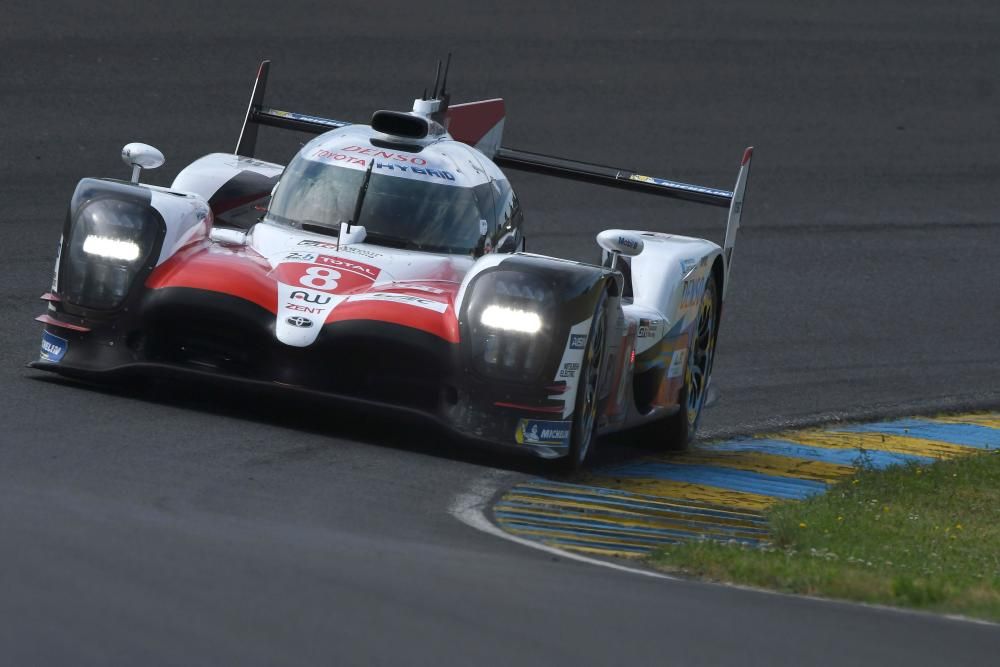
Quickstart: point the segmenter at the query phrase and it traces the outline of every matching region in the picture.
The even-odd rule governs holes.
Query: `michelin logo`
[[[521,419],[518,424],[516,432],[516,440],[519,444],[568,446],[570,438],[572,421],[544,421]]]
[[[52,334],[44,330],[41,344],[40,355],[41,359],[49,362],[56,363],[60,362],[64,356],[68,347],[68,341]]]

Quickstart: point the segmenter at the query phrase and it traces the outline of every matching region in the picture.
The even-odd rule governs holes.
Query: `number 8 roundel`
[[[380,271],[377,267],[349,260],[326,256],[319,256],[316,264],[296,262],[283,263],[274,269],[271,276],[278,281],[287,285],[303,287],[335,294],[347,294],[367,290],[374,282]]]

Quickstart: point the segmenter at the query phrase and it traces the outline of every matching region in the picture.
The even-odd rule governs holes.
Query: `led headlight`
[[[131,262],[139,258],[140,248],[138,244],[132,241],[95,235],[88,235],[84,241],[82,248],[85,253],[108,259],[116,259]]]
[[[162,217],[151,204],[151,196],[147,190],[127,184],[85,178],[78,186],[71,203],[69,225],[59,273],[59,292],[66,303],[90,310],[113,310],[122,306],[141,274],[146,273],[163,237],[165,227]]]
[[[542,326],[542,322],[540,317],[537,313],[517,308],[495,305],[490,305],[483,310],[480,319],[481,323],[489,328],[532,334],[538,333]]]
[[[537,376],[542,370],[551,346],[550,341],[554,295],[552,288],[544,279],[526,272],[495,270],[480,274],[471,287],[465,319],[465,336],[468,341],[469,363],[481,374],[495,379],[525,382]]]

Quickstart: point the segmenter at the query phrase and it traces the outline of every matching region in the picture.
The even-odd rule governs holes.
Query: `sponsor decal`
[[[548,421],[521,419],[518,423],[515,435],[516,442],[519,444],[568,446],[570,440],[572,421]]]
[[[350,302],[365,301],[387,301],[399,303],[422,308],[434,311],[438,313],[443,313],[447,310],[448,304],[443,302],[428,299],[414,295],[394,293],[390,292],[376,292],[356,295],[349,298]]]
[[[403,173],[409,172],[409,173],[437,178],[452,181],[456,181],[456,177],[450,171],[428,168],[424,168],[413,166],[407,166],[399,164],[389,164],[376,161],[375,168],[381,170],[388,170],[393,171],[398,170]]]
[[[299,300],[311,303],[315,303],[321,305],[325,305],[331,301],[331,297],[321,294],[311,294],[305,291],[299,290],[292,291],[289,298],[293,300]]]
[[[325,255],[321,255],[316,258],[316,263],[336,267],[356,274],[360,276],[370,277],[373,281],[379,275],[380,271],[377,267],[347,259]]]
[[[683,348],[674,351],[667,373],[667,378],[672,378],[679,377],[683,372],[688,351],[687,348]]]
[[[337,249],[337,244],[314,240],[300,240],[297,245],[301,246],[316,247],[330,249]],[[311,261],[315,259],[315,255],[309,255]],[[289,259],[294,259],[290,255]]]
[[[328,149],[318,149],[310,156],[317,161],[336,162],[343,162],[347,164],[357,164],[363,166],[367,166],[367,160],[359,157],[345,154],[341,152],[326,150]]]
[[[618,244],[623,247],[633,250],[638,249],[638,244],[637,240],[633,239],[623,236],[618,236]]]
[[[58,364],[63,358],[68,348],[68,341],[64,339],[54,335],[47,331],[43,331],[40,353],[40,359]]]
[[[446,292],[441,289],[429,286],[421,285],[413,285],[401,283],[397,283],[396,287],[400,289],[413,290],[438,295],[443,294]]]
[[[54,293],[57,292],[58,286],[58,279],[61,256],[61,248],[63,243],[63,239],[61,235],[58,245],[53,273],[52,282],[50,291]]]
[[[680,261],[681,272],[682,276],[685,276],[698,266],[699,263],[698,260],[692,259],[684,259]]]
[[[640,319],[637,334],[637,338],[649,338],[656,337],[659,331],[661,324],[661,320],[649,319]]]
[[[574,350],[583,349],[585,348],[588,336],[587,334],[570,334],[570,349]]]
[[[342,153],[351,153],[357,155],[364,155],[395,162],[407,163],[419,166],[423,166],[427,164],[426,159],[413,155],[408,155],[399,153],[395,153],[368,147],[352,146],[337,149]]]
[[[637,174],[633,174],[629,176],[629,180],[669,187],[673,189],[695,192],[713,195],[722,197],[731,198],[732,193],[712,188],[671,181],[664,179]]]
[[[305,317],[301,316],[293,316],[287,318],[286,322],[292,326],[300,328],[309,328],[313,326],[313,321]]]
[[[288,262],[279,264],[272,273],[274,278],[279,282],[300,289],[316,290],[333,294],[345,294],[366,288],[372,284],[381,271],[376,267],[356,261],[323,255],[318,255],[314,263]]]
[[[685,281],[680,306],[682,309],[690,307],[698,303],[704,291],[708,276],[704,276],[698,279]]]
[[[381,253],[365,248],[361,248],[354,245],[346,244],[339,247],[334,243],[312,240],[302,240],[296,245],[335,250],[339,252],[356,254],[370,258],[382,257]],[[317,255],[312,253],[300,253],[296,252],[288,255],[286,259],[292,261],[308,261],[312,262],[317,260]]]
[[[326,309],[322,307],[314,307],[293,303],[289,303],[284,305],[287,310],[307,313],[312,314],[322,314]]]
[[[563,379],[570,378],[575,378],[576,374],[580,367],[580,363],[572,362],[567,362],[562,365],[557,378]]]

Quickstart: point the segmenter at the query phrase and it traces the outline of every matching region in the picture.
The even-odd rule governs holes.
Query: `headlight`
[[[88,235],[83,244],[83,249],[85,253],[108,259],[116,259],[131,262],[139,258],[140,252],[140,246],[132,241],[93,235]]]
[[[78,186],[71,205],[66,250],[62,259],[59,276],[59,291],[64,301],[75,306],[95,310],[113,310],[122,306],[133,286],[151,267],[165,230],[161,216],[151,205],[149,191],[131,185],[85,178]]]
[[[491,305],[483,310],[480,320],[483,325],[491,328],[531,334],[537,333],[542,328],[542,322],[540,317],[537,313],[521,309],[495,305]]]
[[[468,300],[465,335],[469,344],[470,362],[477,371],[492,378],[525,382],[539,375],[543,368],[550,346],[551,311],[555,302],[553,289],[544,279],[529,274],[501,270],[486,272],[477,277]]]

